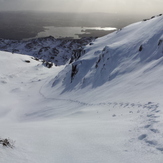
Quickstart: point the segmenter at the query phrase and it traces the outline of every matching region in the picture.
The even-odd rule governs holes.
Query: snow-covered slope
[[[92,88],[98,87],[106,83],[110,83],[114,79],[131,74],[132,75],[135,73],[140,76],[148,76],[149,80],[154,80],[149,75],[153,75],[152,72],[156,70],[160,71],[162,67],[163,45],[163,16],[159,16],[153,19],[146,21],[136,23],[126,27],[125,28],[106,36],[98,39],[92,44],[87,46],[84,50],[86,52],[84,56],[80,58],[75,62],[65,68],[65,73],[61,72],[61,73],[54,81],[53,86],[63,81],[63,86],[65,86],[65,90],[74,88],[77,89],[89,86],[90,84]]]
[[[157,16],[151,20],[139,22],[131,25],[111,34],[101,38],[86,46],[80,55],[76,54],[72,57],[71,63],[64,66],[53,67],[49,70],[39,62],[34,60],[29,56],[4,52],[0,52],[0,97],[1,101],[0,106],[0,137],[5,138],[10,138],[16,141],[14,149],[6,148],[0,145],[1,156],[0,161],[2,163],[60,163],[110,163],[162,163],[163,157],[163,95],[163,30],[163,16]]]

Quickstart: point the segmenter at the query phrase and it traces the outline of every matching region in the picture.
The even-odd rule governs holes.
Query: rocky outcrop
[[[55,39],[54,37],[50,36],[49,37],[33,39],[31,40],[10,40],[0,39],[0,50],[15,53],[30,55],[36,58],[44,60],[49,63],[53,63],[57,66],[64,65],[67,63],[75,61],[82,55],[82,51],[84,46],[88,44],[94,40],[94,38],[92,38],[72,39],[68,40],[64,39]]]

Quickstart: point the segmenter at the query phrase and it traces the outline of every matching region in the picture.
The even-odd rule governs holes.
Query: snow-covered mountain
[[[149,20],[136,23],[126,27],[118,31],[104,37],[97,39],[92,43],[86,46],[84,50],[85,54],[74,62],[65,68],[64,73],[62,71],[54,80],[53,87],[58,83],[63,82],[63,86],[65,86],[65,89],[79,89],[91,85],[92,89],[101,86],[105,83],[109,83],[116,78],[139,72],[139,76],[144,76],[151,73],[152,76],[152,71],[161,66],[162,68],[163,44],[163,29],[162,16],[159,16],[154,19]],[[147,77],[150,79],[150,76]]]
[[[83,38],[79,40],[77,39],[72,40],[74,39],[69,40],[65,39],[55,39],[54,37],[50,36],[49,37],[33,39],[31,40],[12,40],[0,39],[0,50],[14,53],[23,54],[29,55],[35,57],[35,58],[43,60],[47,62],[51,62],[55,64],[56,66],[65,65],[71,58],[74,53],[75,55],[77,51],[82,50],[83,46],[87,45],[87,44],[95,39],[96,38]]]
[[[62,62],[61,66],[54,66],[50,69],[47,68],[40,62],[31,58],[35,50],[41,48],[33,47],[30,51],[30,56],[0,51],[0,55],[0,123],[1,138],[10,138],[16,141],[13,149],[3,147],[0,142],[0,149],[1,153],[0,162],[5,163],[26,163],[30,162],[35,163],[100,163],[162,163],[163,155],[163,92],[163,16],[159,15],[151,19],[133,24],[106,36],[99,38],[82,48],[77,47],[72,56],[66,62]],[[17,49],[24,54],[28,54],[25,43],[16,43]],[[3,44],[4,40],[1,40],[1,47],[8,51],[12,51],[13,45]],[[49,44],[52,45],[50,40]]]

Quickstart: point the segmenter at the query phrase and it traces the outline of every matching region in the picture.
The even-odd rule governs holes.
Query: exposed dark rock
[[[71,63],[75,61],[80,58],[83,53],[84,55],[84,50],[81,48],[77,49],[72,51],[72,55],[69,63]]]
[[[55,55],[57,56],[59,54],[59,50],[57,48],[53,48],[52,51],[54,54]]]
[[[28,43],[25,45],[26,50],[27,49],[29,49],[33,48],[33,46],[32,42]]]
[[[9,141],[6,139],[4,139],[3,144],[3,146],[8,146],[9,145]]]
[[[100,61],[101,61],[101,57],[99,57],[98,61],[96,63],[95,68],[97,68]]]
[[[35,57],[32,57],[32,59],[35,59],[33,60],[39,61],[39,59]]]
[[[25,60],[26,63],[30,63],[30,61],[29,60]]]
[[[50,36],[49,37],[33,39],[29,40],[10,40],[0,39],[0,50],[9,52],[16,53],[25,54],[33,56],[35,58],[42,59],[49,62],[53,62],[56,66],[64,65],[65,64],[70,60],[72,62],[80,57],[83,53],[83,47],[96,39],[94,38],[88,38],[65,40],[67,39],[55,39],[54,37]]]
[[[46,62],[46,66],[47,68],[51,68],[53,65],[54,64],[50,62]]]
[[[0,145],[1,143],[4,147],[8,147],[13,148],[14,146],[14,142],[9,139],[0,139]]]
[[[54,65],[53,64],[52,62],[48,62],[44,60],[42,62],[45,67],[50,68]]]
[[[19,50],[18,49],[14,49],[13,48],[12,53],[19,53]]]
[[[139,47],[139,51],[142,51],[143,50],[143,46],[142,45]]]
[[[161,43],[163,42],[163,40],[159,40],[158,45],[158,46],[162,44]]]
[[[148,19],[143,19],[143,21],[146,21],[150,19]]]
[[[49,45],[48,47],[43,47],[39,50],[38,55],[41,55],[42,52],[45,52],[49,50],[50,49]]]
[[[77,74],[78,70],[77,69],[77,65],[73,65],[72,63],[72,65],[71,78],[71,83],[72,81],[73,80],[75,75]]]

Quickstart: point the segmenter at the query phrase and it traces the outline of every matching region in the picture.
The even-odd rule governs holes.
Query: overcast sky
[[[45,11],[74,12],[97,12],[118,13],[141,13],[148,14],[146,13],[154,14],[158,14],[163,12],[163,0],[0,0],[0,11],[9,10],[9,11],[18,10],[32,10],[36,11],[38,10]]]

